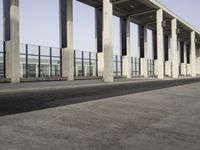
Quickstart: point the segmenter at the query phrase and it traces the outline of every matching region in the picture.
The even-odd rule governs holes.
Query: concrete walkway
[[[62,88],[82,87],[87,86],[105,85],[106,85],[122,83],[135,82],[142,82],[153,81],[157,81],[157,79],[155,78],[144,78],[140,77],[142,78],[138,78],[126,79],[127,78],[116,79],[114,83],[104,83],[102,79],[81,80],[67,81],[50,81],[34,82],[30,82],[12,83],[0,83],[0,92],[15,92],[35,90],[55,89]]]
[[[137,93],[129,93],[121,96],[117,95],[112,97],[89,101],[83,103],[64,105],[60,107],[56,107],[47,109],[0,117],[0,149],[3,150],[84,150],[199,150],[200,146],[200,83],[189,84],[184,85]],[[68,97],[63,96],[59,97],[60,92],[57,96],[57,100],[64,101],[69,101]],[[19,101],[24,97],[32,93],[28,92],[24,95],[17,95],[13,93]],[[4,95],[5,100],[7,96],[1,93],[1,102]],[[11,96],[7,100],[14,100]],[[54,94],[50,94],[48,98],[49,98]],[[42,99],[45,99],[46,94]]]

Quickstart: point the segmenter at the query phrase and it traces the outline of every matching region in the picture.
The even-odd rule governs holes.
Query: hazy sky
[[[20,25],[21,43],[28,43],[40,45],[53,46],[58,47],[59,45],[58,30],[59,32],[58,23],[58,0],[20,0]],[[94,40],[95,35],[94,16],[94,9],[90,7],[78,2],[74,0],[74,49],[80,50],[91,51],[95,51],[95,38]],[[181,17],[186,20],[200,30],[200,15],[197,14],[200,4],[200,0],[160,0],[161,4],[162,3]],[[114,51],[116,54],[119,53],[120,48],[119,47],[119,20],[117,17],[113,17],[113,30],[114,40],[113,38],[114,44]],[[137,49],[137,30],[136,26],[132,24],[131,26],[132,44],[132,49]],[[0,11],[0,36],[0,40],[2,40],[2,11]],[[0,0],[0,10],[2,10],[2,0]],[[151,41],[151,36],[149,31],[148,40]],[[151,42],[149,42],[149,47],[151,47]],[[132,54],[137,55],[137,51]]]

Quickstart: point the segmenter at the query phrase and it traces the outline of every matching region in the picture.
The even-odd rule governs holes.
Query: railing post
[[[62,64],[62,49],[60,47],[60,75],[62,78],[62,69],[63,71]]]
[[[82,76],[86,75],[85,74],[84,69],[84,51],[82,51]]]
[[[118,56],[116,56],[116,76],[118,76]]]
[[[123,59],[121,55],[120,59],[121,57],[121,76],[123,76]]]
[[[74,76],[76,76],[76,51],[74,49]]]
[[[90,72],[90,76],[92,76],[91,61],[91,52],[89,52],[89,66]]]
[[[98,76],[98,53],[96,53],[96,76]]]
[[[131,56],[131,77],[133,74],[133,58]]]
[[[41,48],[42,47],[38,46],[38,77],[41,77]]]
[[[28,69],[29,71],[28,62],[28,44],[26,44],[26,78],[28,78],[28,71],[29,73]]]
[[[50,77],[52,77],[52,47],[50,47],[49,51],[50,49]]]
[[[6,78],[6,44],[5,46],[6,42],[4,40],[3,45],[3,65],[4,69],[3,67],[4,71],[4,78]]]
[[[139,66],[139,75],[141,75],[141,60],[142,59],[138,58]]]

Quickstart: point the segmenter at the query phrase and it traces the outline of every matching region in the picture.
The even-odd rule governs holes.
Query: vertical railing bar
[[[84,70],[84,51],[82,51],[82,75],[83,77],[85,73]]]
[[[50,49],[50,77],[52,77],[52,47],[50,47],[49,51]]]
[[[118,56],[116,54],[116,76],[118,76]]]
[[[38,76],[40,79],[41,75],[41,48],[42,47],[38,46]]]
[[[123,76],[123,59],[121,55],[121,76]]]
[[[91,52],[89,52],[89,66],[90,72],[90,76],[92,76],[92,72],[91,63]]]
[[[60,77],[62,77],[62,69],[63,71],[62,62],[62,48],[60,48]]]
[[[76,50],[74,50],[74,75],[76,78]]]
[[[3,63],[4,67],[3,69],[4,73],[4,78],[6,78],[6,42],[4,40],[3,45],[3,57],[4,65]]]
[[[96,76],[98,76],[98,53],[96,53]]]
[[[135,74],[136,76],[138,73],[138,67],[137,69],[138,63],[137,58],[135,58],[135,72],[134,70]]]
[[[26,44],[26,78],[28,78],[28,68],[29,70],[28,65],[28,44]]]

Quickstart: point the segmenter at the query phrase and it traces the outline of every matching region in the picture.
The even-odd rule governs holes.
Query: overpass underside
[[[4,17],[3,28],[4,42],[1,43],[0,54],[0,78],[10,79],[13,82],[19,82],[23,78],[54,78],[56,77],[70,80],[74,80],[78,77],[102,77],[105,82],[114,82],[114,76],[130,78],[134,76],[141,76],[146,77],[151,76],[155,76],[159,79],[163,79],[167,76],[177,79],[180,75],[196,77],[200,72],[200,32],[155,0],[77,0],[95,8],[95,13],[96,45],[97,53],[76,52],[73,48],[73,0],[59,0],[60,32],[60,49],[49,47],[45,50],[40,46],[34,46],[35,53],[30,52],[32,45],[20,45],[19,24],[19,0],[3,0],[3,19]],[[121,56],[113,56],[112,27],[112,15],[120,17],[120,33]],[[138,25],[138,35],[140,58],[135,58],[131,57],[131,43],[130,24],[134,23]],[[152,40],[153,50],[153,60],[148,60],[147,56],[148,52],[147,33],[147,29],[152,30],[153,42]],[[21,53],[21,47],[25,47]]]

